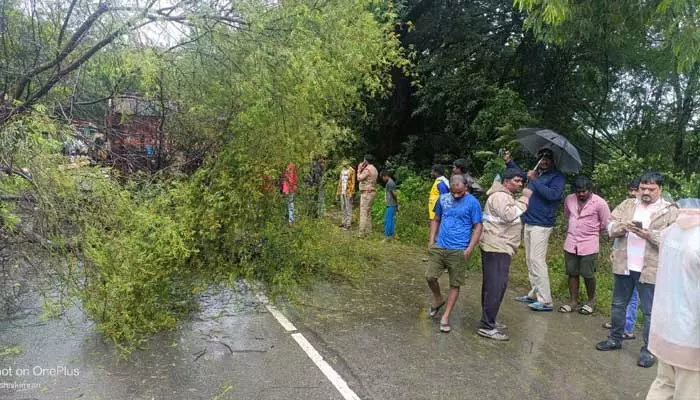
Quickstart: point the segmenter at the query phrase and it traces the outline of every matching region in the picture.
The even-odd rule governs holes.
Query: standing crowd
[[[657,378],[650,389],[647,399],[700,399],[700,203],[684,211],[674,203],[663,198],[664,176],[657,172],[647,172],[628,186],[629,196],[611,212],[606,201],[593,192],[593,184],[588,177],[579,174],[573,182],[573,193],[564,198],[563,205],[567,228],[563,249],[570,301],[557,309],[562,313],[578,312],[585,315],[593,314],[596,304],[596,274],[601,232],[613,239],[612,259],[614,280],[608,338],[595,346],[598,351],[609,351],[622,348],[623,339],[632,339],[638,303],[643,315],[643,340],[637,365],[650,368],[659,359]],[[478,335],[502,342],[509,339],[497,317],[506,290],[510,263],[522,239],[531,288],[527,294],[514,298],[536,312],[551,312],[554,306],[550,286],[547,250],[565,185],[565,176],[555,168],[552,150],[544,147],[537,153],[537,168],[524,173],[506,152],[504,157],[507,167],[486,193],[487,198],[483,211],[467,189],[469,177],[453,175],[450,180],[450,193],[440,195],[436,202],[432,193],[429,201],[431,224],[429,242],[430,262],[425,277],[434,298],[427,310],[429,318],[437,317],[441,308],[446,307],[438,325],[441,332],[450,332],[449,317],[464,279],[466,261],[477,244],[480,248],[483,272],[481,297],[482,313]],[[437,279],[445,268],[449,274],[450,289],[446,303],[442,298]],[[586,292],[586,301],[579,305],[579,293],[582,276]],[[528,186],[517,196],[526,180]],[[436,185],[443,183],[438,177]]]
[[[568,282],[569,300],[556,309],[562,313],[592,314],[596,309],[596,277],[601,233],[612,239],[613,288],[610,321],[603,326],[609,330],[608,337],[595,346],[600,352],[621,349],[625,340],[633,339],[638,306],[642,313],[642,343],[637,364],[642,367],[650,367],[658,361],[658,373],[646,399],[700,399],[700,202],[688,202],[685,208],[663,198],[664,178],[661,173],[650,171],[628,184],[628,198],[611,211],[606,200],[593,192],[593,183],[589,177],[578,174],[572,184],[573,193],[563,199],[563,213],[567,223],[566,236],[562,250]],[[449,180],[444,175],[445,169],[438,164],[432,168],[433,183],[428,198],[429,233],[426,281],[432,295],[427,314],[429,318],[439,318],[439,331],[451,332],[450,317],[465,279],[467,260],[476,248],[480,248],[483,271],[481,297],[482,313],[477,335],[499,341],[507,341],[506,326],[496,319],[506,291],[511,261],[522,241],[530,285],[529,292],[514,298],[536,312],[554,311],[547,261],[547,251],[566,183],[565,175],[556,168],[553,150],[544,146],[537,154],[538,163],[533,170],[523,171],[506,151],[504,158],[506,168],[487,191],[483,209],[473,192],[484,192],[468,173],[466,159],[455,160]],[[380,176],[385,185],[385,206],[384,236],[387,241],[395,236],[395,217],[399,207],[395,184],[390,171],[378,172],[372,155],[366,155],[355,170],[347,160],[343,161],[337,188],[342,214],[341,229],[351,229],[353,196],[356,181],[360,192],[359,237],[370,235],[372,229],[371,210]],[[294,211],[292,187],[296,185],[296,180],[285,179],[290,199],[289,212],[291,219]],[[444,299],[438,279],[446,270],[450,289]],[[585,301],[580,302],[581,277],[586,294]]]

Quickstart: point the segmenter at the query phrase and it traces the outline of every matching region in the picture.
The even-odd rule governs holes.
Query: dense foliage
[[[416,67],[413,76],[394,72],[395,89],[391,98],[370,108],[373,118],[356,124],[367,145],[384,159],[400,154],[417,168],[427,171],[431,163],[449,163],[455,158],[464,157],[470,160],[473,173],[480,175],[500,148],[510,149],[525,166],[534,163],[530,155],[521,153],[513,138],[514,130],[524,126],[541,126],[562,133],[577,146],[584,162],[583,172],[598,176],[601,193],[615,198],[618,188],[645,170],[655,168],[673,177],[671,184],[675,189],[686,188],[684,195],[697,195],[697,175],[692,175],[700,166],[700,132],[697,118],[700,101],[700,64],[697,47],[697,7],[685,0],[641,3],[635,1],[597,2],[528,1],[493,0],[481,1],[418,1],[408,0],[401,16],[406,23],[397,28],[403,44],[413,51]],[[631,160],[639,169],[616,171],[622,160]]]
[[[99,329],[118,343],[135,343],[146,334],[174,326],[177,316],[191,308],[192,295],[209,282],[247,277],[269,283],[272,290],[284,290],[313,276],[352,276],[372,262],[372,251],[346,237],[322,235],[326,221],[302,221],[289,228],[283,223],[286,198],[263,187],[264,176],[277,177],[288,161],[299,165],[300,182],[312,155],[326,152],[338,141],[349,136],[341,123],[349,109],[363,112],[358,93],[380,94],[388,88],[387,67],[405,63],[392,29],[394,16],[390,2],[370,1],[326,1],[313,5],[303,1],[285,1],[283,5],[267,6],[258,1],[237,2],[237,18],[245,23],[234,26],[192,20],[191,40],[182,42],[176,51],[119,51],[94,58],[100,67],[88,72],[98,75],[122,70],[142,93],[154,100],[168,98],[168,126],[175,147],[200,147],[200,167],[188,178],[166,170],[153,177],[134,175],[123,185],[103,177],[101,169],[71,171],[45,165],[43,170],[60,172],[52,182],[28,180],[41,185],[41,192],[52,196],[47,207],[61,212],[53,218],[54,226],[81,246],[71,249],[79,263],[68,278],[88,314],[98,322]],[[20,142],[38,135],[31,126],[20,132],[15,127],[34,122],[37,116],[18,114],[2,126],[4,136]],[[40,166],[25,157],[20,165],[34,171]],[[21,154],[15,149],[7,148],[7,155]],[[59,157],[55,148],[51,156]]]

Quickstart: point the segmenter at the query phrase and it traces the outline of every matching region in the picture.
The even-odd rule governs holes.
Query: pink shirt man
[[[564,245],[564,250],[569,253],[581,256],[595,254],[599,252],[599,238],[600,232],[606,230],[606,226],[610,217],[610,211],[607,202],[599,196],[595,194],[591,194],[590,198],[583,204],[578,201],[576,194],[569,194],[564,201],[564,214],[568,220],[568,226],[566,238]]]

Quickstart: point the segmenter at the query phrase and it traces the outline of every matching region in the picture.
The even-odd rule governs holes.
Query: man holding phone
[[[617,245],[612,251],[614,282],[611,315],[612,328],[608,339],[597,344],[596,349],[600,351],[616,350],[622,347],[623,334],[625,323],[626,309],[631,298],[634,288],[638,290],[644,321],[643,335],[644,343],[640,351],[638,366],[651,367],[655,362],[655,357],[647,349],[652,307],[658,266],[660,234],[662,230],[674,223],[678,214],[678,207],[673,203],[668,202],[661,197],[664,178],[659,172],[647,172],[640,179],[638,198],[627,199],[613,210],[608,229],[609,236],[617,239]]]

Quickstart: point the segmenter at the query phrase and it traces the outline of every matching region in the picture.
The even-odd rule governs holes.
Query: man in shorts
[[[466,178],[462,175],[453,175],[450,179],[450,193],[441,195],[435,206],[435,216],[431,223],[429,241],[429,262],[426,273],[426,279],[434,297],[433,302],[428,309],[428,318],[434,318],[445,304],[445,310],[440,321],[440,332],[450,332],[449,317],[459,295],[460,288],[464,283],[467,260],[478,243],[482,232],[482,214],[481,207],[477,199],[466,191]],[[438,279],[445,269],[448,271],[450,288],[446,304],[441,294]]]
[[[564,202],[564,214],[568,221],[567,235],[564,245],[564,251],[570,298],[570,303],[560,306],[559,312],[568,313],[575,311],[585,315],[593,313],[595,305],[596,282],[595,278],[596,266],[599,249],[600,232],[606,230],[610,212],[607,202],[602,198],[592,192],[592,181],[586,176],[580,175],[575,178],[573,186],[575,193],[568,195]],[[579,307],[579,295],[580,277],[584,278],[588,301],[583,305]]]

